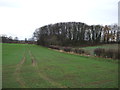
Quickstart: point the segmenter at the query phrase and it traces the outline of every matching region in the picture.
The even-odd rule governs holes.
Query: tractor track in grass
[[[35,59],[30,50],[29,49],[29,53],[32,63],[33,68],[34,67],[37,66],[37,63]]]
[[[22,88],[25,88],[26,87],[26,83],[23,81],[21,75],[20,77],[21,68],[25,61],[26,61],[25,52],[22,59],[16,66],[16,67],[14,75],[16,77],[16,81],[20,84]]]
[[[59,88],[67,88],[67,87],[62,85],[59,83],[58,83],[55,81],[51,79],[45,75],[40,72],[37,64],[36,58],[35,58],[29,48],[29,53],[32,63],[33,68],[34,67],[36,71],[43,80],[44,78],[44,80],[49,82],[50,84]]]

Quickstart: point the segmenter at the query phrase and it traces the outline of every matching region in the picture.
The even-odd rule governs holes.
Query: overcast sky
[[[45,25],[52,24],[59,22],[71,22],[69,21],[83,22],[89,25],[96,24],[106,25],[116,23],[118,22],[118,1],[120,0],[0,0],[0,34],[6,34],[7,36],[11,36],[15,37],[16,35],[19,39],[23,39],[32,37],[32,33],[36,30],[35,29]]]

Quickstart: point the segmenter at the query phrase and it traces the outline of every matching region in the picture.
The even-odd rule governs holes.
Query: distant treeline
[[[119,43],[120,41],[120,31],[117,25],[116,24],[114,25],[108,25],[104,26],[100,25],[88,25],[84,23],[80,22],[63,22],[59,23],[46,25],[35,30],[34,35],[35,39],[36,38],[38,46],[39,45],[47,46],[52,45],[68,46],[85,45],[92,45],[104,43]]]
[[[2,35],[0,36],[1,40],[1,43],[17,43],[26,44],[24,43],[32,44],[36,44],[36,41],[32,40],[27,40],[25,37],[25,40],[18,40],[18,37],[16,37],[13,39],[12,40],[12,36],[7,37],[6,35]]]

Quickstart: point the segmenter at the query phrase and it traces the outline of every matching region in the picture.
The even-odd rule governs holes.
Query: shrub
[[[82,49],[79,49],[79,53],[82,54],[86,52]]]
[[[69,47],[64,47],[64,49],[63,47],[64,51],[69,52],[71,52],[71,49],[73,48]]]
[[[64,47],[59,47],[59,49],[64,51]]]
[[[120,59],[120,55],[119,57],[120,53],[120,51],[116,49],[106,49],[106,50],[102,48],[98,48],[94,50],[94,54],[98,56],[102,56],[102,57],[116,59]]]
[[[50,45],[49,48],[60,50],[60,47],[58,46]]]
[[[72,47],[71,52],[75,53],[75,48],[73,48]]]
[[[120,50],[118,50],[117,58],[120,60]]]
[[[115,51],[110,49],[105,51],[105,56],[108,58],[113,58],[114,54]]]
[[[83,54],[85,51],[82,49],[75,49],[74,52],[79,54]]]
[[[104,56],[105,52],[105,49],[101,48],[98,48],[94,50],[94,54],[97,56]]]
[[[83,53],[86,55],[91,55],[90,52],[86,51]]]
[[[107,58],[120,59],[120,55],[119,57],[120,53],[120,51],[117,50],[117,49],[110,49],[105,51],[105,56],[106,54]]]
[[[74,52],[77,53],[79,52],[78,49],[75,48]]]

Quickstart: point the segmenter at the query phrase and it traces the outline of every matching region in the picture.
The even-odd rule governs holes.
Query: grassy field
[[[69,54],[56,51],[50,49],[35,45],[21,44],[3,44],[3,50],[2,54],[3,58],[2,63],[3,73],[2,77],[3,81],[3,88],[118,88],[118,64],[113,60],[106,59],[95,57],[91,57],[76,55]]]

